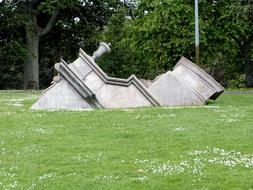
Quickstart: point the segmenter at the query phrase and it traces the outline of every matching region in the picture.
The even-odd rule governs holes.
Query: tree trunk
[[[31,89],[38,90],[39,88],[39,65],[38,61],[39,57],[39,50],[38,52],[39,44],[39,37],[40,39],[39,33],[39,29],[37,23],[37,17],[36,13],[33,9],[31,4],[27,3],[25,7],[24,8],[24,12],[27,19],[26,28],[26,47],[27,53],[24,59],[24,89]]]
[[[55,23],[60,9],[56,9],[52,14],[47,24],[44,29],[41,29],[37,24],[37,17],[36,13],[33,9],[34,4],[30,4],[33,3],[38,3],[41,1],[30,1],[30,3],[27,3],[25,7],[25,13],[27,18],[26,33],[26,44],[27,54],[24,60],[24,89],[35,89],[35,90],[39,89],[39,49],[38,51],[39,45],[39,41],[40,37],[45,35],[46,34],[51,30]]]
[[[39,52],[38,50],[39,46],[39,37],[38,33],[36,29],[27,28],[26,31],[26,44],[27,54],[25,58],[24,69],[24,89],[32,89],[36,90],[39,89],[39,62],[38,64]]]
[[[249,53],[249,58],[245,60],[246,67],[245,72],[246,73],[245,77],[246,87],[253,87],[253,61],[252,61]]]
[[[27,19],[26,26],[26,46],[27,54],[24,59],[24,89],[32,89],[36,90],[39,89],[39,41],[40,37],[46,34],[51,30],[55,23],[59,12],[58,8],[53,12],[45,28],[41,29],[37,24],[36,6],[42,1],[39,0],[32,0],[28,1],[21,1],[26,3],[24,4],[20,4],[20,9],[21,7],[22,12]]]
[[[253,42],[253,37],[252,32],[251,34],[248,41],[247,56],[245,60],[245,67],[246,65],[245,73],[246,73],[245,77],[246,87],[253,87],[253,59],[252,54]],[[249,1],[250,9],[250,15],[251,27],[253,24],[253,0],[251,0]]]
[[[253,61],[251,57],[251,44],[250,39],[246,39],[248,40],[244,40],[241,44],[243,45],[240,48],[240,55],[243,59],[245,66],[245,83],[246,87],[253,87]]]

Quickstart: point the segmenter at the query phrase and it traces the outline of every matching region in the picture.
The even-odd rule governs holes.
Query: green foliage
[[[0,3],[0,89],[5,89],[22,88],[22,77],[23,65],[22,59],[26,52],[24,45],[23,36],[24,32],[23,27],[24,26],[23,22],[23,18],[13,12],[11,6],[4,6],[3,3]]]
[[[115,0],[111,1],[94,1],[92,5],[90,2],[84,5],[79,1],[78,6],[73,6],[70,8],[67,6],[62,8],[58,17],[58,20],[52,31],[48,35],[43,37],[40,42],[40,70],[41,88],[45,88],[51,82],[55,63],[58,62],[60,57],[69,63],[75,60],[78,54],[79,48],[83,49],[90,54],[97,48],[98,40],[99,36],[111,15],[113,14],[118,5],[122,4]]]
[[[119,52],[119,56],[117,57],[119,64],[115,63],[115,65],[123,64],[125,67],[132,68],[125,71],[128,76],[132,71],[140,77],[149,78],[153,78],[162,72],[164,72],[173,66],[176,61],[183,55],[191,57],[192,52],[188,51],[193,43],[193,33],[190,31],[194,30],[192,21],[187,18],[192,16],[192,11],[189,4],[182,2],[175,3],[175,4],[168,1],[162,3],[158,3],[161,1],[155,1],[149,2],[141,1],[137,9],[132,17],[127,19],[126,18],[124,24],[122,20],[126,15],[120,15],[119,24],[115,19],[111,21],[111,23],[105,33],[105,40],[110,42],[111,38],[116,38],[117,42],[113,41],[112,45],[112,49],[115,53]],[[108,33],[117,34],[108,38]],[[123,58],[124,54],[122,53],[132,53],[124,56],[128,59]],[[114,29],[118,26],[120,31]],[[101,63],[102,67],[107,63]],[[119,49],[123,49],[123,51],[118,51]],[[181,3],[181,7],[177,5]],[[121,76],[123,74],[116,73]]]
[[[104,40],[112,43],[112,60],[104,59],[100,61],[101,66],[114,75],[123,76],[129,76],[131,72],[141,77],[152,79],[155,76],[172,68],[180,57],[184,56],[194,61],[194,5],[192,1],[174,0],[158,1],[140,0],[136,5],[133,15],[129,18],[128,11],[125,11],[125,15],[118,15],[118,20],[113,18],[104,33]],[[247,48],[252,42],[252,36],[253,26],[251,16],[252,11],[252,6],[249,1],[242,2],[237,0],[221,1],[211,1],[199,0],[200,24],[200,33],[201,67],[206,70],[219,81],[222,85],[227,86],[230,80],[235,79],[237,75],[244,74],[246,65],[252,63],[252,58],[248,59],[252,54],[252,45],[250,48],[250,53],[246,52]],[[125,67],[130,69],[124,70],[124,73],[117,71]]]
[[[119,0],[95,1],[64,0],[54,1],[46,1],[41,2],[38,6],[34,6],[33,9],[29,11],[22,2],[16,6],[14,6],[4,1],[0,4],[1,11],[0,44],[0,56],[1,64],[0,73],[5,73],[0,75],[5,80],[1,80],[0,89],[13,88],[22,88],[23,68],[23,59],[26,55],[25,48],[26,29],[28,28],[36,33],[44,28],[47,24],[52,14],[57,9],[61,9],[56,24],[48,34],[40,39],[39,47],[40,57],[39,55],[40,75],[40,87],[45,88],[50,84],[53,74],[53,65],[60,60],[61,56],[68,62],[73,61],[76,57],[80,47],[89,53],[92,53],[98,43],[98,37],[106,24],[108,19],[121,3]],[[30,14],[36,14],[37,19],[35,23]],[[15,73],[10,71],[13,66],[15,64]],[[38,26],[34,26],[36,22]],[[12,84],[13,81],[16,85]]]
[[[134,61],[134,57],[133,54],[136,53],[132,51],[131,48],[122,48],[120,44],[119,44],[122,38],[124,38],[125,34],[125,29],[124,31],[125,23],[125,19],[126,9],[124,8],[120,8],[122,9],[118,9],[116,13],[111,17],[109,22],[101,38],[106,41],[111,43],[111,53],[104,56],[103,59],[97,61],[103,69],[105,71],[111,75],[111,76],[120,77],[118,76],[127,78],[132,72],[138,71],[138,66]],[[139,65],[140,68],[142,66],[140,65]]]
[[[229,81],[229,87],[232,88],[245,88],[245,75],[238,75],[236,78]]]
[[[219,73],[223,73],[222,76],[213,75],[225,86],[229,85],[229,81],[234,79],[237,80],[236,77],[245,73],[245,68],[252,60],[249,59],[250,54],[245,51],[252,42],[252,28],[253,30],[252,20],[250,16],[251,10],[251,5],[249,1],[229,0],[231,1],[218,1],[214,4],[213,2],[204,4],[205,10],[202,14],[202,30],[201,28],[202,41],[201,45],[202,49],[202,61],[208,63],[209,67],[217,70],[217,65],[219,68]]]
[[[172,68],[182,55],[194,61],[194,2],[189,0],[137,0],[109,0],[105,1],[101,0],[92,1],[66,0],[52,1],[46,0],[34,8],[37,15],[38,25],[41,29],[45,27],[53,11],[57,8],[61,10],[56,24],[50,32],[40,40],[40,79],[42,88],[47,87],[52,79],[54,63],[59,61],[60,55],[68,62],[73,61],[76,57],[80,47],[90,54],[94,51],[100,40],[112,43],[112,52],[98,61],[101,67],[112,76],[127,78],[133,73],[140,77],[150,79]],[[214,1],[199,0],[200,24],[200,44],[201,66],[224,86],[232,85],[238,77],[244,74],[248,86],[253,78],[253,13],[253,6],[250,0],[238,1],[240,0]],[[3,0],[0,4],[0,57],[1,63],[0,70],[5,82],[1,82],[0,88],[20,88],[22,84],[22,60],[24,53],[25,32],[24,27],[28,26],[27,21],[21,16],[22,9],[18,10]],[[6,72],[14,68],[15,72]],[[31,29],[38,29],[31,25]]]

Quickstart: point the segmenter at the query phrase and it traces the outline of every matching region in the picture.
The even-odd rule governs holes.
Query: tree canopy
[[[55,1],[43,0],[33,0],[29,1],[23,0],[15,0],[11,1],[2,1],[0,5],[2,12],[1,17],[4,17],[1,20],[1,32],[11,31],[0,37],[4,40],[11,39],[12,49],[14,42],[19,45],[18,49],[22,49],[24,54],[16,52],[19,56],[17,58],[23,58],[20,63],[21,63],[24,69],[24,73],[20,75],[18,83],[15,87],[20,89],[23,80],[25,89],[37,89],[39,86],[39,72],[41,81],[40,87],[43,88],[48,85],[48,82],[52,75],[52,66],[55,62],[59,60],[60,55],[63,55],[70,59],[76,55],[78,48],[93,49],[96,44],[99,35],[106,24],[108,19],[115,10],[122,3],[118,0],[109,0],[105,1],[95,0],[90,1],[84,0],[59,0]],[[0,72],[11,81],[15,79],[3,72],[9,67],[8,58],[14,56],[10,54],[3,54],[2,57],[3,61],[2,65],[3,67]],[[8,81],[2,81],[1,88],[9,88]],[[18,64],[18,60],[16,61],[11,61],[11,64]],[[4,42],[1,48],[8,48]],[[17,23],[16,25],[12,25],[12,23]]]
[[[151,78],[173,67],[182,55],[194,61],[194,2],[186,0],[167,0],[163,1],[157,0],[153,1],[145,0],[140,0],[135,8],[133,15],[127,15],[127,19],[123,19],[129,12],[128,10],[122,11],[112,17],[110,22],[104,33],[104,39],[112,42],[114,61],[109,57],[100,64],[114,75],[128,76],[132,70],[140,77]],[[253,77],[252,59],[253,55],[252,46],[253,16],[252,1],[231,0],[221,1],[222,0],[215,1],[199,0],[200,24],[200,37],[201,65],[214,77],[225,86],[233,85],[238,86],[243,86],[245,74],[246,74],[246,85],[253,86],[252,75]],[[119,21],[121,27],[115,27]],[[240,81],[238,85],[233,84],[238,80]],[[119,61],[121,65],[120,69],[116,70],[119,66]],[[111,65],[107,69],[106,65]]]
[[[140,77],[150,79],[172,68],[180,57],[184,56],[194,61],[195,57],[194,48],[194,2],[189,0],[106,0],[60,0],[56,1],[42,0],[34,0],[30,1],[20,0],[11,1],[3,0],[0,4],[0,89],[15,88],[22,88],[23,80],[29,86],[25,79],[31,71],[23,72],[27,65],[31,67],[32,63],[37,63],[40,76],[40,88],[48,87],[53,75],[53,66],[62,56],[69,62],[76,58],[79,47],[91,54],[95,50],[99,40],[111,43],[112,52],[98,61],[101,67],[113,76],[126,77],[133,73]],[[199,0],[200,44],[201,66],[223,85],[234,87],[253,86],[253,0]],[[34,42],[38,42],[38,52],[34,51],[35,47]],[[33,42],[31,37],[37,37]],[[35,80],[31,77],[30,81]]]

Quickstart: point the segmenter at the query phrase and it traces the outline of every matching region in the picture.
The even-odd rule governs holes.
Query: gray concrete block
[[[82,80],[91,72],[92,72],[92,70],[89,66],[88,64],[84,64],[82,59],[80,58],[76,59],[73,63],[69,64],[69,65],[76,75]]]
[[[99,102],[106,108],[126,108],[145,107],[152,106],[151,102],[132,84],[127,87],[123,86],[113,85],[108,84],[110,85],[104,85],[96,94],[96,96]]]
[[[42,95],[36,103],[32,105],[31,110],[76,110],[91,109],[92,107],[84,100],[82,96],[79,95],[76,91],[65,79],[61,79],[61,81],[51,86],[47,89],[46,89]]]
[[[180,78],[176,76],[171,72],[170,71],[165,74],[164,74],[157,80],[151,85],[150,85],[148,89],[155,98],[160,102],[162,106],[180,106],[197,105],[201,105],[205,103],[205,100],[196,93],[189,87],[184,83],[180,81]]]
[[[207,73],[197,65],[192,62],[184,57],[182,57],[178,62],[173,69],[176,70],[179,66],[183,66],[182,65],[186,67],[194,73],[199,76],[199,78],[207,84],[205,85],[209,85],[209,88],[214,92],[209,98],[214,100],[219,97],[218,96],[224,92],[224,87],[223,87]]]
[[[99,90],[101,88],[105,85],[107,84],[93,71],[89,73],[83,80],[84,83],[91,89],[94,94],[96,94]]]
[[[181,65],[177,67],[173,72],[174,75],[179,77],[181,81],[189,86],[191,86],[192,89],[206,100],[208,100],[216,91],[209,83],[197,74],[184,65]]]

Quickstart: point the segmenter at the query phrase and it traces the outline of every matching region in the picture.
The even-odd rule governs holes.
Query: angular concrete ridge
[[[128,79],[109,77],[93,60],[104,53],[100,51],[109,51],[109,47],[105,44],[101,43],[100,49],[94,53],[92,57],[88,55],[80,48],[79,57],[73,63],[69,64],[62,60],[54,66],[59,73],[54,79],[52,86],[44,90],[39,100],[30,108],[34,110],[77,110],[97,108],[128,108],[154,106],[176,106],[199,105],[203,105],[209,99],[216,99],[225,89],[209,75],[196,65],[185,58],[181,58],[172,71],[169,71],[153,81],[147,82],[137,79],[135,75],[131,75]]]
[[[182,57],[173,69],[173,71],[169,71],[163,75],[149,86],[148,89],[153,96],[158,100],[162,106],[166,106],[199,105],[203,105],[209,99],[215,100],[223,91],[224,93],[224,88],[208,74],[203,70],[195,64],[190,61],[184,57]]]

